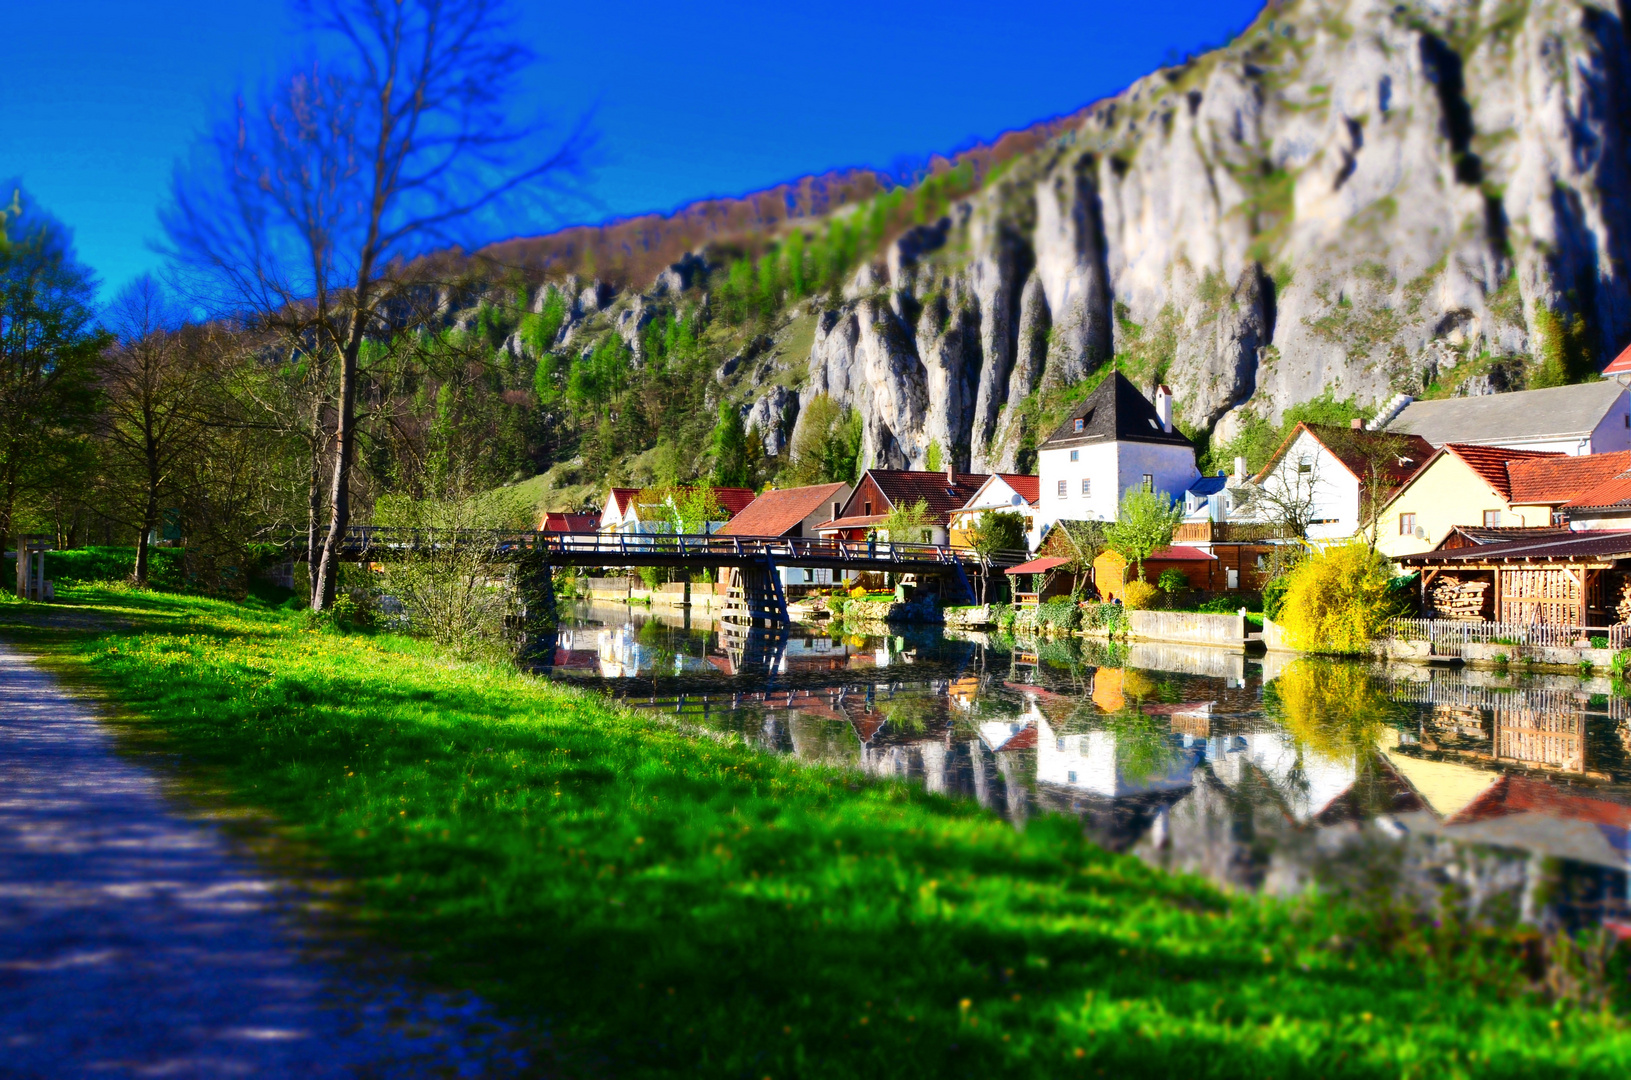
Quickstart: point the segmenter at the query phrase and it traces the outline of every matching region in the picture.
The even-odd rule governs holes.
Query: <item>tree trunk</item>
[[[157,490],[150,486],[144,509],[143,520],[136,544],[136,556],[133,577],[136,584],[145,587],[149,581],[150,538],[157,523]]]
[[[320,399],[313,404],[308,485],[308,523],[306,548],[308,567],[308,601],[310,606],[316,607],[319,587],[319,569],[321,562],[319,554],[319,524],[321,508],[322,405]]]
[[[330,496],[330,519],[312,604],[313,611],[323,611],[331,607],[336,593],[338,560],[349,521],[349,480],[355,444],[355,395],[358,361],[362,336],[363,316],[360,305],[353,313],[351,332],[342,356],[336,435],[335,465]]]

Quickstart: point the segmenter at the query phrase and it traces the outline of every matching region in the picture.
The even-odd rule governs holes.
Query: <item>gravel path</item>
[[[0,644],[0,1074],[7,1077],[136,1076],[191,1077],[329,1077],[507,1076],[528,1072],[521,1035],[493,1019],[478,1002],[417,989],[381,959],[367,959],[301,931],[290,910],[294,890],[264,873],[211,823],[184,816],[165,795],[160,779],[116,752],[90,708],[66,694],[51,676]]]

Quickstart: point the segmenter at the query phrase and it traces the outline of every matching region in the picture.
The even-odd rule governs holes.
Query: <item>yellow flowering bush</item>
[[[1292,571],[1277,621],[1282,626],[1291,647],[1311,652],[1343,654],[1364,653],[1394,611],[1395,602],[1389,591],[1392,576],[1389,561],[1359,540],[1317,548]]]
[[[1126,583],[1122,597],[1124,606],[1128,609],[1135,610],[1145,610],[1151,608],[1160,591],[1158,587],[1144,581],[1135,579]]]

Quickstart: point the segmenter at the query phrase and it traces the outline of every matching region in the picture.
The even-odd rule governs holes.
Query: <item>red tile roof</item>
[[[1042,573],[1068,563],[1069,559],[1058,557],[1040,557],[1020,564],[1004,571],[1005,574],[1014,575],[1021,574]]]
[[[733,518],[751,503],[756,497],[752,489],[735,487],[716,487],[712,490],[721,507],[725,512],[728,520]],[[667,491],[663,489],[651,488],[634,491],[630,497],[641,503],[648,501],[643,497],[650,496],[650,501],[656,502],[659,495],[666,495]],[[674,489],[674,494],[678,496],[688,492],[689,488]],[[630,492],[632,489],[619,489],[613,488],[614,497],[620,492]]]
[[[1423,467],[1435,453],[1434,447],[1421,436],[1328,426],[1302,425],[1357,478],[1364,482],[1369,480],[1374,467],[1366,458],[1361,448],[1367,442],[1376,443],[1398,451],[1383,460],[1375,470],[1390,490],[1399,487]]]
[[[1544,451],[1517,450],[1509,448],[1452,443],[1447,443],[1442,448],[1442,452],[1451,454],[1461,460],[1506,500],[1512,502],[1511,482],[1507,463],[1524,459],[1564,457],[1560,452]]]
[[[826,530],[832,530],[856,528],[867,528],[880,525],[887,519],[887,515],[874,515],[853,516],[835,519],[820,524],[817,529]]]
[[[609,498],[619,516],[625,515],[632,499],[639,494],[641,489],[614,487],[610,489]]]
[[[1020,474],[996,474],[1028,503],[1034,506],[1038,504],[1040,499],[1040,479],[1038,475]]]
[[[927,504],[931,524],[945,525],[951,513],[964,505],[988,478],[986,474],[957,473],[951,483],[944,472],[935,472],[873,469],[868,471],[878,489],[893,508],[905,507],[921,499]]]
[[[1509,774],[1497,781],[1449,820],[1454,824],[1490,819],[1521,812],[1540,813],[1621,828],[1631,828],[1631,806],[1590,797],[1562,789],[1547,781]]]
[[[795,529],[805,519],[826,509],[830,514],[830,504],[848,486],[842,483],[829,484],[765,491],[734,516],[728,524],[719,531],[719,535],[756,536],[783,536]]]
[[[1631,344],[1603,369],[1603,375],[1613,375],[1631,373]]]
[[[1631,502],[1631,472],[1610,479],[1582,493],[1564,505],[1568,508],[1603,508],[1619,506]]]
[[[592,513],[571,513],[547,512],[540,524],[541,531],[573,533],[592,533],[598,530],[600,516]]]
[[[1160,561],[1214,561],[1216,557],[1201,549],[1192,546],[1176,545],[1156,549],[1144,560],[1146,563]]]
[[[1559,504],[1567,502],[1615,477],[1631,469],[1631,452],[1621,452],[1514,461],[1508,464],[1512,502],[1523,504]]]

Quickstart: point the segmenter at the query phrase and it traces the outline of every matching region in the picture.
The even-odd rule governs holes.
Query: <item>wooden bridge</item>
[[[728,594],[722,621],[745,626],[783,627],[790,622],[779,570],[784,567],[909,574],[939,578],[942,598],[954,602],[972,603],[975,599],[969,574],[988,575],[1024,561],[1026,552],[1000,552],[984,555],[968,548],[892,541],[641,533],[615,534],[493,530],[448,530],[355,526],[347,530],[339,558],[348,562],[376,562],[418,557],[452,549],[479,550],[495,561],[516,563],[525,624],[554,619],[555,604],[551,579],[555,567],[649,566],[690,571],[721,570]],[[296,562],[308,557],[305,535],[283,536],[281,545]]]

